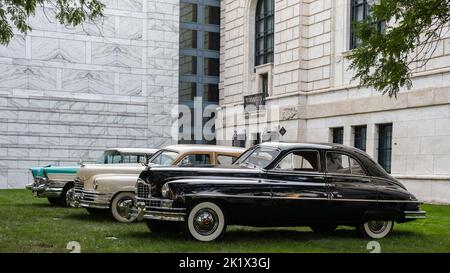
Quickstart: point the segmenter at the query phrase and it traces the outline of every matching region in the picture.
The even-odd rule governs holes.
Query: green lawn
[[[75,241],[80,243],[82,252],[264,252],[349,252],[366,253],[368,240],[360,238],[352,228],[341,228],[331,235],[321,235],[312,233],[308,228],[282,228],[264,229],[241,227],[230,227],[222,240],[214,243],[203,243],[186,240],[180,235],[155,235],[150,233],[144,223],[126,224],[121,224],[114,222],[108,218],[96,218],[90,215],[83,209],[59,208],[50,206],[45,199],[33,198],[31,192],[24,190],[0,190],[0,252],[70,252],[66,248],[68,242]],[[450,206],[426,205],[422,207],[428,212],[428,219],[409,223],[396,225],[393,233],[389,237],[379,241],[382,252],[450,252]]]

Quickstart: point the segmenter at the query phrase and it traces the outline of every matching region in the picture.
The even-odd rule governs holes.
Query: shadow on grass
[[[73,210],[78,213],[76,213],[67,215],[64,217],[66,219],[80,221],[99,222],[109,222],[113,223],[114,219],[107,214],[108,213],[96,215],[92,215],[87,212],[85,212],[80,209],[81,210]]]
[[[253,229],[249,230],[241,229],[235,229],[226,232],[220,242],[225,243],[254,242],[265,244],[270,244],[276,242],[280,243],[299,242],[305,241],[334,240],[369,240],[366,238],[361,237],[357,231],[352,229],[339,229],[332,233],[318,233],[307,230],[302,230],[266,229]],[[152,241],[156,240],[160,241],[183,240],[189,241],[182,233],[152,233],[148,231],[146,232],[130,232],[126,234],[126,237],[135,239]],[[423,237],[422,235],[409,231],[394,231],[389,237],[402,239],[407,237],[414,238]]]
[[[53,205],[49,203],[21,203],[19,204],[14,204],[15,207],[28,208],[40,208],[60,210],[76,210],[76,208],[68,207],[67,207],[63,205]]]
[[[266,243],[281,242],[292,242],[318,240],[334,238],[358,238],[358,235],[352,230],[339,230],[330,234],[321,234],[308,231],[287,230],[273,229],[266,229],[260,230],[254,229],[256,230],[233,230],[226,232],[224,236],[220,241],[226,243],[237,243],[241,241],[250,242]],[[149,232],[133,232],[127,233],[127,237],[135,239],[144,240],[185,240],[190,241],[182,233],[153,233]]]

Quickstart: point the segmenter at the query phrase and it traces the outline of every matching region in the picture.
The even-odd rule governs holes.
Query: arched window
[[[257,66],[260,65],[273,62],[274,36],[274,0],[258,0],[256,10],[256,14],[255,49],[255,63]]]

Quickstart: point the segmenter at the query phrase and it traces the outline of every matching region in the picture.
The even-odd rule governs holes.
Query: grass
[[[50,206],[45,199],[34,198],[30,192],[25,190],[0,190],[0,252],[70,252],[66,248],[69,241],[76,241],[80,243],[82,252],[259,252],[263,253],[294,252],[345,252],[368,253],[367,246],[369,240],[360,238],[353,229],[343,227],[338,229],[333,235],[321,235],[312,233],[308,228],[267,228],[263,229],[243,227],[230,227],[221,241],[212,243],[203,243],[187,240],[182,235],[161,235],[151,234],[144,223],[122,224],[114,222],[108,218],[98,218],[91,216],[83,209],[60,208]],[[428,212],[428,219],[396,225],[393,232],[389,237],[379,241],[383,252],[450,252],[450,206],[426,205],[422,207]]]

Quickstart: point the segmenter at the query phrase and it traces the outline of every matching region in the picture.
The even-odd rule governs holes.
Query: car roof
[[[171,145],[164,148],[161,150],[168,150],[175,151],[180,153],[197,152],[212,152],[233,153],[237,153],[239,154],[244,152],[245,150],[246,149],[237,147],[221,146],[215,145],[193,144],[178,144],[176,145]]]
[[[130,154],[153,154],[157,152],[158,150],[159,149],[141,148],[112,148],[110,149],[105,150],[108,151],[118,151],[119,153]]]
[[[351,147],[349,147],[344,145],[331,143],[297,143],[275,142],[268,142],[260,144],[261,147],[272,147],[277,148],[282,150],[295,149],[303,149],[308,148],[313,149],[334,150],[341,150],[354,151],[358,149]]]

